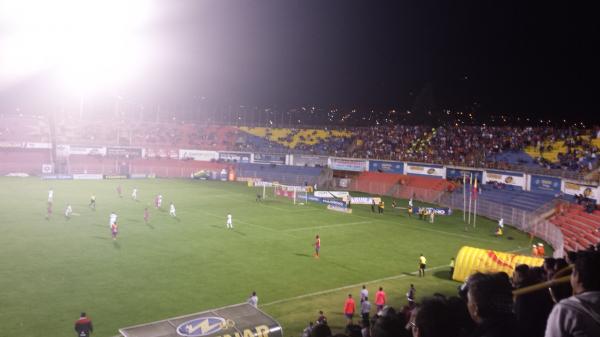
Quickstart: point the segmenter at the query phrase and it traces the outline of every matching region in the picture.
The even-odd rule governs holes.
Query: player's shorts
[[[317,253],[320,251],[320,246],[316,246],[315,249]]]
[[[421,269],[425,270],[426,268],[426,264],[420,264],[420,269]]]
[[[353,318],[354,314],[352,313],[346,313],[345,315],[347,319],[351,320]]]

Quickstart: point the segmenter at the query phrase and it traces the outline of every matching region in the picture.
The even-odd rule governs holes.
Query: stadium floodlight
[[[120,85],[128,81],[145,62],[151,53],[144,38],[145,30],[153,17],[153,1],[139,0],[0,0],[0,55],[0,79],[7,84],[43,71],[54,76],[52,80],[68,92],[79,94],[108,86]]]

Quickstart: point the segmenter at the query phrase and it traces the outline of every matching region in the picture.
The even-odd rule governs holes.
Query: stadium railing
[[[551,245],[554,250],[554,257],[562,257],[564,252],[564,237],[559,227],[545,220],[544,214],[546,214],[553,209],[556,201],[549,202],[534,211],[528,211],[504,205],[503,204],[479,199],[477,202],[477,214],[493,220],[498,220],[502,218],[506,224],[508,224],[545,241]],[[464,196],[460,193],[444,193],[439,199],[438,204],[457,210],[463,210],[464,204]]]

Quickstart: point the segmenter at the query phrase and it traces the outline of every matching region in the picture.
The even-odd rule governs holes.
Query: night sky
[[[202,97],[216,105],[297,106],[310,105],[411,110],[418,112],[451,110],[475,112],[480,115],[500,114],[529,116],[534,118],[580,120],[600,124],[598,97],[599,52],[594,51],[600,41],[599,21],[592,9],[564,2],[510,1],[341,1],[274,0],[264,1],[158,1],[159,18],[143,34],[155,48],[150,65],[131,85],[106,90],[142,104],[174,104],[193,105]],[[60,97],[54,90],[52,82],[42,72],[0,88],[0,108],[11,111],[16,105],[25,110],[56,105]],[[103,98],[104,93],[90,100]]]

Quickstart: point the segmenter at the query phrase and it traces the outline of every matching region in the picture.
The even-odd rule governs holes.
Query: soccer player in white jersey
[[[174,205],[171,201],[170,206],[170,208],[169,215],[173,217],[176,217],[176,210]]]
[[[72,208],[70,204],[69,204],[65,210],[65,216],[66,218],[70,218],[72,213]]]
[[[227,216],[227,221],[226,225],[228,229],[233,229],[232,218],[232,216],[233,215],[229,214]]]
[[[137,201],[137,188],[134,188],[132,192],[132,195],[131,196],[134,201]]]
[[[109,226],[112,227],[112,225],[116,223],[118,215],[117,217],[117,214],[115,212],[111,212],[109,222]]]
[[[53,201],[53,193],[54,193],[52,189],[51,188],[48,192],[48,203],[52,203]]]
[[[157,204],[157,208],[161,208],[162,204],[162,195],[158,195]]]

